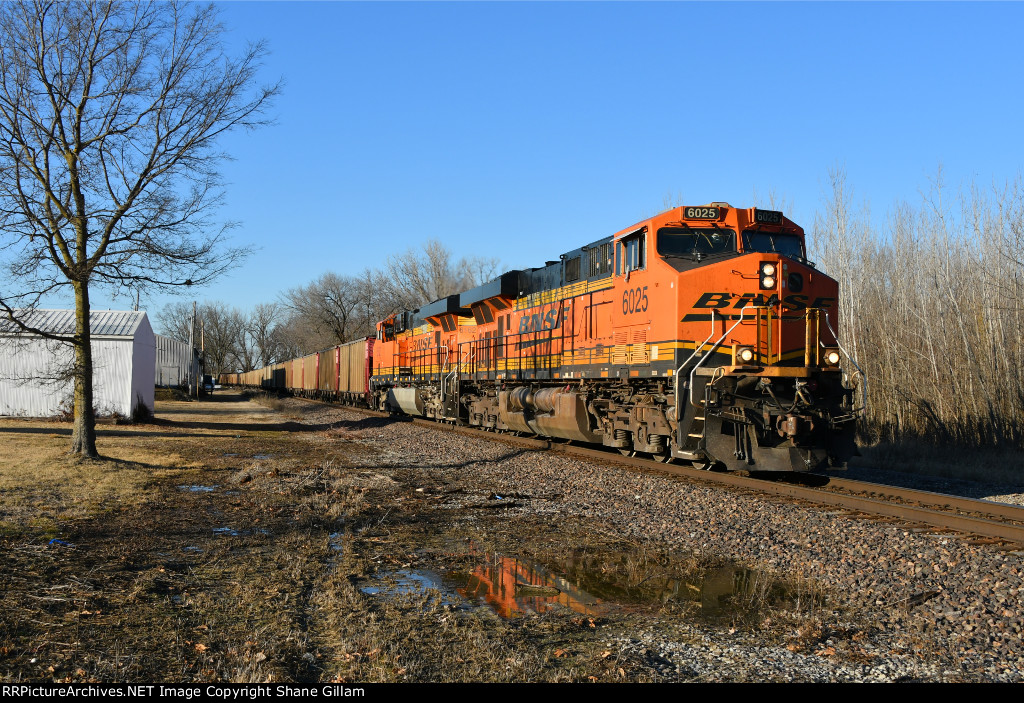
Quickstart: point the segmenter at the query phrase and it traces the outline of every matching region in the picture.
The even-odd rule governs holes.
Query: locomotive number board
[[[754,214],[755,222],[761,224],[777,224],[781,225],[783,222],[783,212],[765,210],[755,209]]]
[[[709,206],[689,206],[684,208],[684,217],[688,219],[697,219],[716,220],[720,218],[721,211],[719,207]]]

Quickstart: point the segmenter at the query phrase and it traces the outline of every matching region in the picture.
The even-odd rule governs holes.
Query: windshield
[[[745,252],[777,253],[795,259],[804,259],[803,243],[799,236],[788,234],[772,233],[753,230],[748,230],[743,232],[743,246]]]
[[[664,257],[688,257],[696,254],[707,255],[729,253],[736,253],[735,231],[727,229],[715,228],[686,228],[666,227],[658,230],[657,247],[658,254]]]

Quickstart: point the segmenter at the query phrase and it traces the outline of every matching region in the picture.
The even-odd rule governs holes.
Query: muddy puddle
[[[270,531],[264,528],[246,529],[240,529],[228,526],[213,528],[213,535],[235,537],[241,536],[262,535],[266,536],[270,535]]]
[[[334,532],[329,535],[329,546],[331,550],[338,553],[339,555],[344,553],[344,543],[347,538],[346,534],[342,532]]]
[[[462,605],[463,601],[453,592],[442,576],[428,570],[403,569],[398,571],[385,573],[374,579],[371,583],[360,588],[361,592],[367,595],[395,599],[402,596],[427,596],[432,604]]]
[[[389,598],[411,594],[433,595],[443,602],[463,609],[486,608],[505,619],[562,608],[595,618],[621,608],[659,607],[670,604],[683,605],[688,616],[706,620],[732,619],[755,614],[766,607],[780,604],[788,599],[788,590],[762,573],[733,564],[675,574],[660,565],[645,565],[643,560],[631,554],[602,554],[598,557],[576,553],[541,562],[493,553],[482,553],[471,546],[468,555],[473,563],[469,569],[437,572],[412,569],[388,572],[367,581],[361,591],[367,595]]]

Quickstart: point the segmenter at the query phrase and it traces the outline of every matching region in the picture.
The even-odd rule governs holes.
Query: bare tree
[[[278,303],[259,304],[249,313],[217,301],[205,301],[195,307],[195,322],[193,327],[193,306],[189,303],[179,302],[168,304],[155,315],[155,323],[161,333],[183,342],[194,338],[195,347],[203,347],[209,373],[248,371],[289,357],[283,357],[280,327],[284,319],[284,307]]]
[[[303,322],[301,318],[293,314],[275,327],[273,335],[278,345],[279,353],[278,361],[297,358],[306,354],[308,350],[315,350],[327,348],[331,344],[325,343],[319,336],[314,336],[307,324]]]
[[[1024,190],[1019,181],[987,193],[972,185],[953,192],[943,183],[941,169],[924,192],[919,204],[897,202],[884,223],[874,224],[867,209],[853,206],[850,187],[841,168],[829,171],[829,192],[814,224],[817,259],[826,272],[840,280],[840,336],[859,361],[868,379],[868,409],[865,426],[871,440],[898,441],[909,439],[971,447],[1024,447],[1024,274],[1020,254],[1020,234],[1024,229]]]
[[[184,302],[175,302],[167,305],[154,315],[155,328],[162,334],[182,342],[191,342],[191,330],[193,310],[193,304]]]
[[[96,457],[89,319],[91,289],[95,285],[136,289],[204,283],[238,263],[246,251],[225,246],[225,228],[212,220],[222,192],[218,169],[224,155],[217,150],[217,137],[237,128],[253,128],[265,122],[264,112],[279,86],[253,86],[264,47],[254,44],[237,57],[226,56],[221,39],[224,31],[213,6],[171,2],[132,2],[17,0],[0,4],[0,225],[3,229],[4,278],[0,281],[0,310],[14,323],[44,296],[72,288],[76,306],[74,423],[72,453]],[[24,331],[41,332],[21,324]]]
[[[481,284],[494,278],[500,273],[500,259],[492,257],[463,257],[456,265],[459,281],[459,292],[463,291]]]
[[[284,319],[284,311],[282,306],[276,303],[257,304],[249,316],[246,330],[249,344],[252,350],[252,357],[255,365],[245,369],[246,371],[269,365],[283,359],[281,355],[281,342],[278,328]]]
[[[245,365],[245,349],[239,343],[245,333],[246,317],[239,309],[216,302],[206,302],[203,307],[197,323],[198,344],[202,347],[206,372],[215,376],[225,372],[235,372]]]
[[[352,323],[360,304],[359,287],[354,279],[332,273],[325,273],[313,282],[287,291],[283,296],[284,303],[307,330],[307,334],[301,345],[307,353],[349,341],[353,335]]]
[[[404,253],[393,256],[388,260],[383,281],[389,295],[397,309],[415,309],[426,303],[460,292],[479,284],[495,275],[499,264],[498,260],[476,257],[464,258],[453,264],[450,251],[436,240],[429,240],[423,245],[421,253],[411,248]]]
[[[385,271],[368,269],[358,276],[344,276],[327,272],[311,283],[288,290],[282,296],[282,305],[291,313],[288,322],[277,326],[275,337],[280,343],[299,354],[309,353],[375,333],[376,323],[399,310],[418,308],[425,303],[472,287],[496,275],[499,264],[497,259],[466,257],[453,264],[450,252],[437,241],[432,240],[423,245],[422,254],[413,249],[391,258]]]

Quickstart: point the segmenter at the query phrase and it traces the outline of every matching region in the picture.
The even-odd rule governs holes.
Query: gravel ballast
[[[1021,552],[972,545],[965,537],[917,532],[904,526],[850,518],[822,509],[812,509],[749,492],[695,484],[658,475],[633,473],[551,453],[513,449],[507,445],[399,421],[353,433],[351,437],[373,453],[353,457],[377,468],[428,468],[453,485],[468,482],[483,491],[526,496],[511,510],[591,519],[621,535],[669,548],[716,555],[792,581],[812,583],[828,595],[825,605],[800,627],[817,629],[807,648],[792,645],[802,633],[794,632],[790,644],[767,644],[756,628],[737,629],[683,621],[655,621],[632,636],[605,643],[622,655],[644,659],[658,680],[715,681],[1021,681],[1024,677],[1024,659],[1019,602],[1024,574]],[[286,401],[308,423],[347,423],[363,417],[346,409]],[[1017,503],[1021,496],[1010,487],[980,488],[979,494]]]

